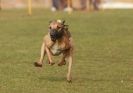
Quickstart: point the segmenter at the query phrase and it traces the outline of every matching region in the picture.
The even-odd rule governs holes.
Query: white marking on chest
[[[62,50],[59,45],[57,41],[51,48],[52,49],[50,49],[53,55],[60,55],[62,52]]]

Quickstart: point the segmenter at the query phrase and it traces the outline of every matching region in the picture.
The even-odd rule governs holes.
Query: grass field
[[[26,10],[6,10],[0,11],[0,93],[133,93],[133,10],[115,10],[96,12],[87,13],[83,12],[74,12],[73,14],[69,15],[66,13],[61,12],[53,13],[49,11],[41,9],[35,9],[32,16],[26,16]],[[43,37],[47,32],[48,26],[48,22],[53,19],[65,19],[67,24],[69,24],[70,30],[74,39],[75,45],[75,50],[73,68],[72,72],[73,78],[73,84],[67,84],[66,79],[67,66],[58,67],[56,63],[54,66],[49,66],[47,63],[47,58],[45,58],[44,64],[42,69],[35,68],[33,65],[33,62],[37,61],[40,55],[40,49]],[[59,57],[54,60],[57,64],[60,57]]]

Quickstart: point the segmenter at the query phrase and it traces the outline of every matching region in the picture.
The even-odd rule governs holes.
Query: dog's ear
[[[65,20],[63,20],[62,22],[63,26],[65,24]]]

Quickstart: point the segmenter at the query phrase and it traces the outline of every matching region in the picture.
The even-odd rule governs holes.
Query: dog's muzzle
[[[55,42],[56,40],[62,37],[63,33],[63,31],[61,30],[59,31],[55,29],[50,29],[50,34],[51,40]]]

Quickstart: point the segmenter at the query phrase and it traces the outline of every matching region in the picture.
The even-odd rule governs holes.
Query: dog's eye
[[[62,27],[58,26],[57,26],[58,29]]]
[[[51,29],[51,27],[48,28]]]

